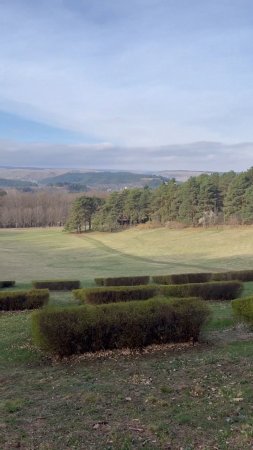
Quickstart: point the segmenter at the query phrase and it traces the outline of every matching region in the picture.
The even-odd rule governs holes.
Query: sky
[[[0,0],[0,165],[140,170],[244,170],[253,165],[253,0],[43,0]]]

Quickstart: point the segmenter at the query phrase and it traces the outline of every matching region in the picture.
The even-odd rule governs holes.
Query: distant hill
[[[40,186],[47,186],[51,185],[59,187],[64,187],[69,190],[74,192],[85,191],[87,185],[87,189],[104,190],[114,190],[121,189],[125,187],[140,187],[147,185],[153,188],[157,187],[164,181],[174,178],[179,182],[184,182],[192,176],[197,176],[203,173],[212,173],[205,171],[169,170],[137,173],[129,171],[105,171],[82,169],[66,169],[52,168],[53,169],[38,168],[0,167],[0,180],[2,180],[0,187],[12,187],[23,188],[38,184]],[[24,186],[23,182],[27,183]],[[31,181],[33,184],[29,184]]]
[[[166,178],[159,175],[152,175],[140,174],[129,172],[110,172],[106,171],[104,172],[68,172],[61,175],[46,178],[41,180],[41,184],[45,185],[49,185],[58,186],[66,184],[78,184],[85,185],[91,188],[97,187],[101,189],[102,188],[113,189],[127,187],[132,187],[134,186],[139,187],[147,185],[151,187],[156,187],[160,185]]]
[[[0,187],[3,188],[11,188],[22,189],[29,188],[37,186],[37,184],[33,182],[15,179],[0,178]]]

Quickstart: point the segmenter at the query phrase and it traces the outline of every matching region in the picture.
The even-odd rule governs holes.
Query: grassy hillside
[[[230,302],[211,302],[213,316],[206,326],[199,344],[180,344],[151,347],[141,352],[119,351],[84,355],[61,361],[46,356],[33,345],[31,337],[31,311],[0,313],[0,370],[1,374],[0,425],[0,449],[11,450],[15,448],[46,450],[62,449],[141,450],[212,450],[251,450],[253,433],[252,404],[253,334],[243,326],[236,326]],[[177,272],[210,269],[253,268],[253,243],[251,227],[234,229],[214,230],[173,230],[163,229],[149,230],[135,229],[115,234],[90,233],[86,235],[69,235],[58,229],[0,230],[0,278],[13,278],[24,284],[35,278],[78,277],[86,284],[91,284],[94,276]],[[70,292],[52,292],[50,296],[50,304],[65,307],[77,303]],[[253,283],[245,283],[244,295],[252,295]],[[20,282],[15,289],[23,287]]]
[[[253,230],[250,226],[241,228],[169,230],[164,228],[147,230],[138,228],[118,233],[91,233],[79,235],[68,234],[59,229],[0,230],[0,262],[2,279],[14,278],[18,281],[26,282],[38,278],[61,278],[68,277],[81,279],[85,283],[89,282],[96,276],[110,276],[113,272],[114,276],[141,274],[164,274],[168,273],[207,270],[218,270],[253,268]]]

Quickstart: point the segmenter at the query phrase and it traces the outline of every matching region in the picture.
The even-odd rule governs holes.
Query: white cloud
[[[250,1],[244,0],[237,7],[227,0],[207,1],[130,0],[126,2],[115,0],[103,2],[95,0],[56,0],[37,2],[30,0],[0,0],[0,110],[25,118],[81,134],[85,143],[85,136],[90,136],[98,145],[65,145],[59,129],[59,145],[41,144],[39,135],[35,143],[13,142],[11,134],[6,142],[0,140],[0,164],[26,165],[149,170],[178,169],[213,170],[243,170],[252,165],[252,144],[234,144],[253,140],[252,125],[253,106],[252,59],[253,34],[250,19],[253,7]],[[224,142],[228,144],[213,144],[207,141]],[[188,144],[188,142],[205,141],[200,144]]]

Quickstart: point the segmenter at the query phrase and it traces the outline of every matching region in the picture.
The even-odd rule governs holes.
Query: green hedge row
[[[175,274],[155,276],[152,277],[152,281],[157,284],[166,284],[170,285],[175,284],[201,283],[215,281],[231,281],[235,280],[244,281],[253,281],[253,270],[241,270],[239,271],[233,271],[214,273],[209,272],[203,273],[195,273]]]
[[[0,288],[14,287],[13,286],[15,285],[15,281],[0,281]]]
[[[238,280],[243,282],[252,281],[253,281],[253,270],[242,270],[238,271],[230,271],[226,272],[214,273],[212,275],[212,279],[217,281],[221,281],[225,280],[229,281],[230,280]]]
[[[36,344],[44,350],[63,356],[68,356],[72,354],[127,347],[132,348],[141,348],[154,343],[180,342],[192,340],[197,341],[202,326],[209,316],[209,310],[206,304],[198,299],[183,299],[177,300],[158,299],[154,300],[94,306],[90,305],[75,307],[66,310],[58,308],[53,309],[47,308],[32,314],[32,321],[33,337]]]
[[[129,287],[113,287],[91,288],[75,290],[74,293],[75,298],[76,298],[82,302],[92,304],[99,304],[121,302],[136,300],[146,300],[158,295],[164,295],[168,297],[199,297],[205,300],[230,300],[239,296],[242,288],[242,283],[238,281],[231,281],[227,282],[219,282],[201,283],[181,285],[153,285]]]
[[[120,277],[100,278],[96,278],[94,279],[95,283],[99,286],[131,286],[144,285],[148,284],[150,280],[150,276],[131,276],[133,277],[127,276],[129,277]]]
[[[70,290],[79,289],[80,287],[80,281],[76,280],[43,280],[39,281],[33,281],[32,284],[34,288],[39,289],[46,289],[60,291]]]
[[[151,285],[147,286],[140,286],[126,287],[122,286],[94,288],[79,289],[73,291],[75,298],[83,302],[93,304],[115,303],[120,302],[125,302],[135,300],[146,300],[151,298],[157,295],[158,291],[157,286],[153,286]]]
[[[168,285],[181,284],[198,283],[202,283],[209,282],[211,279],[211,273],[187,273],[183,274],[173,274],[167,275],[153,276],[152,278],[153,282],[157,284]]]
[[[37,290],[33,289],[29,291],[16,291],[0,292],[0,310],[9,311],[17,310],[34,309],[41,307],[47,303],[49,299],[49,291],[46,289]]]
[[[188,297],[195,296],[203,299],[204,300],[229,300],[237,298],[240,294],[243,286],[242,282],[238,281],[225,281],[223,282],[194,283],[175,285],[168,286],[170,285],[159,286],[159,290],[160,294],[173,297]]]
[[[253,325],[253,297],[246,297],[248,298],[237,299],[232,301],[232,308],[234,313],[236,317],[250,324],[251,325]]]

